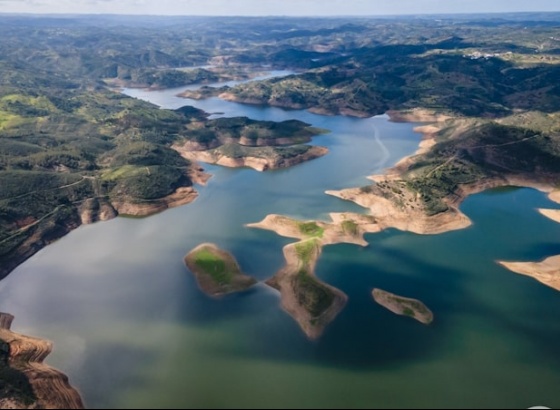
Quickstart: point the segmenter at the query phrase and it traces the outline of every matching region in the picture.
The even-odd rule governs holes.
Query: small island
[[[39,409],[43,408],[62,409],[83,409],[84,405],[78,392],[69,384],[67,376],[43,363],[52,350],[52,344],[46,341],[17,334],[10,330],[14,317],[8,314],[0,313],[0,409]]]
[[[185,258],[185,263],[189,269],[195,276],[201,290],[209,296],[216,297],[246,291],[257,283],[255,279],[248,276],[243,273],[234,257],[227,252],[222,250],[213,244],[202,244],[191,251]]]
[[[372,293],[375,301],[379,304],[397,315],[406,316],[414,319],[426,325],[430,325],[434,321],[434,316],[431,310],[426,307],[426,305],[418,300],[403,297],[378,289],[374,289]]]
[[[287,245],[284,249],[286,264],[275,276],[265,283],[281,292],[281,301],[283,309],[293,317],[310,340],[316,340],[320,338],[329,324],[336,318],[346,305],[348,298],[343,292],[319,280],[315,275],[315,267],[321,252],[321,243],[316,239],[310,239],[294,244]]]

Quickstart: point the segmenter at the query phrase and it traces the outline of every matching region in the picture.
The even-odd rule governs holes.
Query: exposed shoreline
[[[546,209],[539,209],[539,212],[546,217],[556,222],[560,223],[560,210]]]
[[[356,214],[352,213],[330,213],[331,223],[320,221],[310,221],[302,222],[280,215],[270,214],[262,221],[257,223],[247,224],[246,227],[272,231],[281,236],[301,240],[315,239],[322,246],[332,245],[344,243],[353,244],[364,247],[368,246],[368,242],[364,238],[364,234],[371,233],[379,233],[381,229],[374,218],[367,215]],[[301,226],[306,224],[314,224],[321,231],[320,235],[310,235],[306,234],[301,231]]]
[[[544,284],[560,292],[560,255],[547,258],[540,262],[514,262],[498,261],[499,264],[509,270],[515,273],[531,277]],[[543,215],[556,222],[560,223],[560,210],[540,209],[539,212]],[[549,194],[549,199],[557,203],[560,203],[560,191],[555,191]]]
[[[250,156],[238,158],[232,158],[213,150],[201,151],[182,151],[181,154],[183,157],[194,161],[234,168],[249,167],[257,171],[262,172],[269,170],[287,168],[315,159],[319,158],[325,155],[329,152],[327,148],[319,146],[311,146],[307,152],[290,158],[283,158],[279,155],[272,154],[267,157],[256,157]]]
[[[499,261],[498,263],[512,272],[531,277],[544,284],[560,292],[560,255],[558,256],[551,257],[537,263],[531,262],[511,262]]]

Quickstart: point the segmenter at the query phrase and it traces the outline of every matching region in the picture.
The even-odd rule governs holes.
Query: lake
[[[279,295],[262,284],[245,294],[214,300],[203,295],[183,263],[183,255],[202,242],[212,242],[234,254],[244,271],[262,281],[272,276],[283,264],[282,247],[292,241],[270,232],[246,229],[243,225],[277,213],[299,218],[326,219],[329,212],[364,211],[358,206],[324,194],[325,190],[349,188],[367,183],[365,177],[381,171],[416,150],[421,135],[413,132],[414,124],[392,123],[384,116],[367,119],[319,116],[306,112],[237,104],[216,99],[193,101],[174,97],[186,88],[159,91],[123,90],[127,95],[148,100],[167,109],[190,105],[225,116],[245,116],[260,120],[298,119],[331,131],[312,142],[330,148],[328,156],[289,169],[262,173],[252,170],[204,166],[213,176],[194,203],[143,219],[122,218],[79,228],[37,254],[0,283],[0,310],[15,315],[14,331],[53,340],[56,348],[47,361],[67,374],[90,408],[283,407],[373,408],[378,407],[470,407],[525,408],[537,405],[560,406],[560,293],[496,265],[495,260],[537,260],[560,253],[560,226],[537,213],[536,207],[559,207],[539,192],[528,189],[500,189],[470,197],[461,208],[475,223],[470,229],[433,236],[422,236],[391,230],[366,237],[371,246],[338,245],[326,247],[317,267],[318,277],[348,294],[350,303],[317,343],[308,341],[293,319],[279,307]],[[435,313],[435,322],[430,328],[387,311],[374,303],[370,293],[374,287],[424,301]]]

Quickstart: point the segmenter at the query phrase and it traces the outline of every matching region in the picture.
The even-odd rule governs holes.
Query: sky
[[[52,13],[123,14],[170,15],[209,15],[228,16],[235,15],[256,16],[271,15],[294,16],[386,15],[403,14],[470,13],[533,11],[560,11],[560,0],[0,0],[0,13]]]

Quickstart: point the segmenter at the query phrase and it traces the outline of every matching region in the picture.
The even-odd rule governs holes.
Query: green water
[[[325,218],[330,211],[361,211],[359,207],[322,194],[326,190],[364,184],[365,176],[375,173],[415,150],[419,139],[411,124],[392,124],[386,118],[360,119],[318,116],[306,112],[247,106],[211,99],[196,104],[207,111],[269,120],[300,119],[333,131],[313,142],[330,147],[330,155],[291,169],[267,173],[207,167],[214,176],[195,203],[145,219],[119,219],[81,228],[40,252],[0,284],[0,310],[16,315],[15,331],[53,339],[56,348],[48,362],[67,373],[90,407],[148,408],[175,407],[462,407],[525,408],[536,405],[560,406],[560,294],[529,278],[513,274],[497,265],[494,260],[536,260],[560,253],[560,227],[537,213],[536,207],[558,207],[537,191],[525,189],[493,191],[469,198],[462,207],[475,223],[470,229],[436,236],[419,236],[394,230],[368,236],[369,248],[341,245],[326,247],[317,269],[319,277],[349,294],[349,304],[319,342],[309,342],[292,319],[279,308],[279,295],[262,285],[245,294],[216,301],[201,294],[181,258],[200,242],[213,242],[234,253],[244,271],[262,280],[271,276],[283,265],[282,247],[290,241],[272,233],[243,228],[245,223],[258,221],[271,212],[302,218]],[[424,301],[435,313],[435,323],[431,328],[392,314],[374,303],[369,292],[376,287]],[[155,92],[128,90],[129,94],[150,100],[173,109],[186,102],[173,97],[178,90]]]

